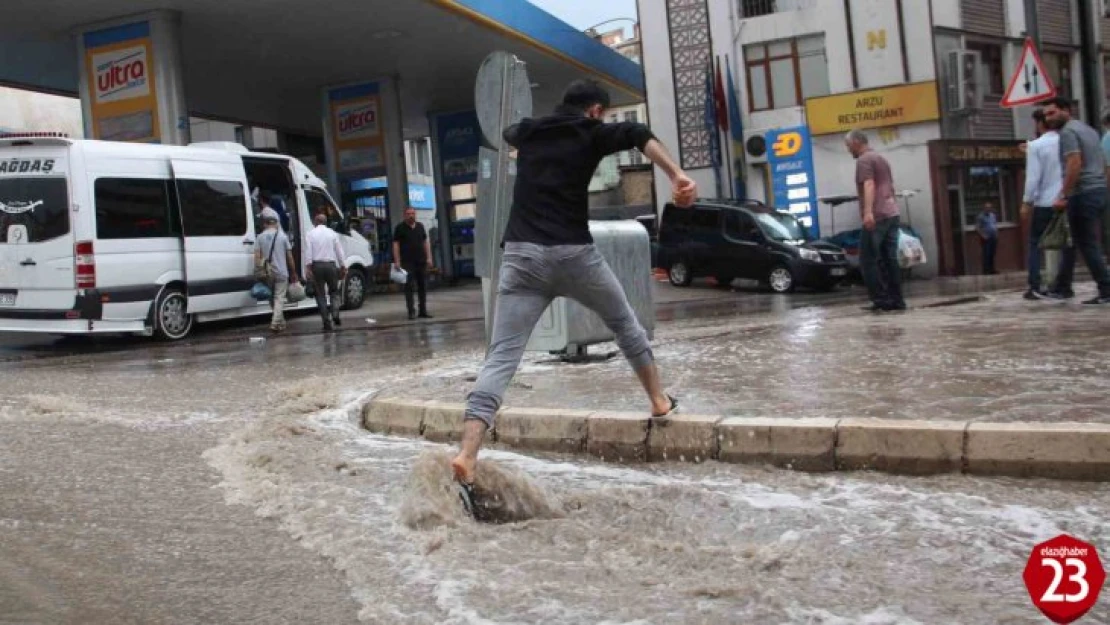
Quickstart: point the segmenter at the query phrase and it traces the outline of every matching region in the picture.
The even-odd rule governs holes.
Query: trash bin
[[[639,321],[647,332],[649,339],[653,337],[655,317],[650,242],[647,230],[634,220],[620,221],[591,221],[589,225],[595,245],[607,262],[620,282]],[[527,347],[528,351],[541,351],[555,353],[582,354],[589,345],[615,340],[615,336],[595,313],[575,301],[560,297],[555,299],[545,312],[535,327]]]

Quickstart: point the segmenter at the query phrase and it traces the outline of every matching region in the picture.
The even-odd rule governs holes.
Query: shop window
[[[828,67],[823,34],[784,40],[749,45],[744,48],[750,108],[754,111],[782,108],[802,105],[807,98],[829,95]]]
[[[1017,195],[1015,174],[1011,168],[1000,166],[976,166],[967,168],[964,173],[965,177],[964,196],[965,218],[964,225],[966,229],[974,229],[979,216],[988,204],[992,206],[1000,223],[1016,222],[1014,204],[1020,201]]]
[[[1000,45],[980,42],[968,42],[966,46],[968,50],[979,52],[982,64],[983,78],[983,84],[986,94],[1001,97],[1005,93],[1004,76],[1004,68],[1002,60],[1002,50]]]

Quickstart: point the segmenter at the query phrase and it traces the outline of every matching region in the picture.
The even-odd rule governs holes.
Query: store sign
[[[381,128],[381,99],[379,83],[366,83],[329,90],[328,94],[332,139],[337,173],[343,178],[385,176],[384,143]]]
[[[776,210],[789,212],[809,231],[812,238],[819,238],[816,188],[813,163],[812,142],[807,128],[802,127],[775,130],[767,133],[766,139],[771,148],[768,153],[768,165],[771,172],[773,195],[773,206]]]
[[[158,142],[160,138],[158,123],[158,110],[153,63],[153,45],[148,21],[131,24],[85,33],[83,39],[85,50],[85,71],[91,95],[90,106],[92,116],[93,138],[120,141]]]
[[[949,145],[947,149],[947,157],[950,162],[961,163],[966,163],[1006,161],[1025,162],[1025,155],[1022,151],[1020,144],[1011,145],[991,145],[987,146],[965,145]]]
[[[871,129],[939,120],[940,116],[936,81],[919,83],[808,99],[806,103],[806,114],[810,132],[814,135],[822,135],[847,132],[854,129]]]
[[[474,111],[466,111],[436,116],[437,137],[444,186],[476,183],[478,176],[478,154],[481,143],[481,132],[477,116]]]

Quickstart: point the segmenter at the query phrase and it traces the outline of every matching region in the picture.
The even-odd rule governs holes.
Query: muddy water
[[[923,480],[864,474],[824,476],[721,465],[624,467],[551,456],[540,458],[499,451],[489,453],[486,487],[516,501],[518,509],[541,518],[504,525],[478,525],[465,518],[448,478],[446,446],[370,435],[358,427],[353,413],[333,409],[304,420],[283,420],[247,427],[204,455],[222,473],[227,502],[253,507],[307,548],[329,559],[343,572],[361,606],[360,619],[371,623],[929,623],[1041,623],[1021,583],[1021,572],[1033,544],[1066,531],[1101,545],[1110,545],[1110,488],[1105,486],[971,479],[956,477]],[[1089,616],[1092,622],[1110,622],[1110,603],[1105,602]]]

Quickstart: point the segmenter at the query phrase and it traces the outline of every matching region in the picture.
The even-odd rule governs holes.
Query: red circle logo
[[[1106,578],[1106,574],[1095,547],[1068,535],[1062,535],[1038,544],[1033,548],[1023,573],[1024,581],[1033,603],[1048,619],[1058,624],[1072,623],[1087,613],[1095,604]]]

